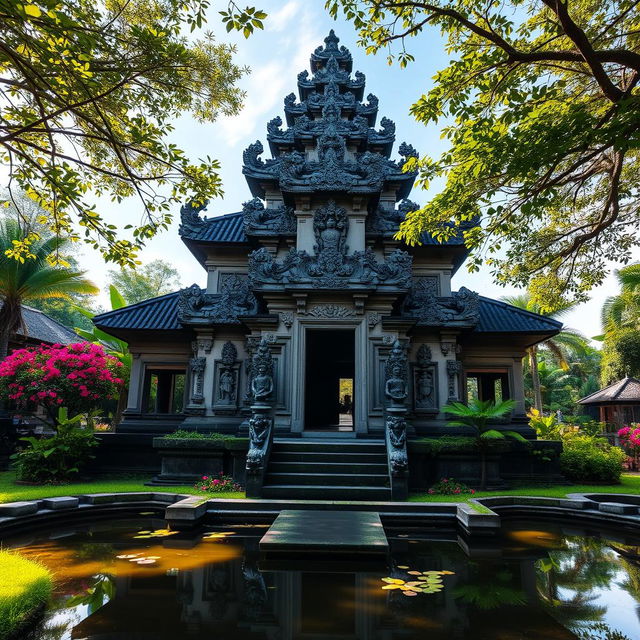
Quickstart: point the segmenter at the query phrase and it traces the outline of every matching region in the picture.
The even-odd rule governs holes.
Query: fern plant
[[[472,398],[467,405],[460,402],[452,402],[443,407],[443,411],[456,418],[447,422],[448,426],[467,427],[473,430],[476,441],[481,458],[481,469],[480,490],[486,489],[487,452],[488,445],[493,442],[510,438],[520,441],[526,442],[522,435],[514,431],[496,429],[493,423],[512,411],[515,403],[512,399],[503,400],[497,403]]]

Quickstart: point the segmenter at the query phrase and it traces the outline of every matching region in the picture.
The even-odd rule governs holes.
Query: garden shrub
[[[587,435],[576,434],[571,437],[563,437],[563,450],[560,459],[562,473],[572,481],[596,483],[618,483],[623,469],[623,464],[626,458],[625,452],[618,447],[611,445],[604,439]]]
[[[205,433],[192,430],[180,429],[162,437],[165,439],[197,439],[220,440],[224,440],[228,437],[223,434],[214,432],[210,433]]]
[[[199,490],[213,493],[230,492],[238,492],[243,490],[242,486],[234,482],[232,476],[226,476],[222,472],[216,476],[202,476],[201,480],[194,487]]]
[[[91,428],[82,428],[79,423],[83,416],[77,416],[71,419],[66,419],[66,411],[60,411],[58,418],[57,434],[52,437],[39,439],[34,437],[20,438],[29,445],[12,456],[18,479],[31,482],[52,483],[68,481],[77,476],[93,457],[92,450],[99,444]]]
[[[53,586],[53,580],[49,571],[41,565],[25,558],[14,552],[4,550],[0,550],[0,638],[7,638],[15,635],[28,620],[33,615],[47,602],[51,594]]]
[[[33,409],[39,406],[45,409],[52,417],[59,407],[64,406],[73,415],[89,412],[102,402],[116,398],[125,380],[119,377],[123,364],[114,357],[106,354],[102,346],[89,343],[76,343],[68,345],[47,345],[16,350],[0,363],[0,392],[9,400],[14,400],[19,407]]]
[[[474,494],[475,490],[469,487],[463,483],[459,482],[452,478],[443,478],[431,487],[428,491],[429,494],[436,495],[451,495],[470,494]]]

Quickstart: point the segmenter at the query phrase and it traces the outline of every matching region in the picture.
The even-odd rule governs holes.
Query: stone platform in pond
[[[362,511],[329,511],[283,510],[260,541],[260,551],[268,554],[279,553],[304,553],[318,554],[316,553],[383,554],[388,553],[388,542],[378,513]]]

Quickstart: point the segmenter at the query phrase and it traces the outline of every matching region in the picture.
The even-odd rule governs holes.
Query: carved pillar
[[[460,375],[462,371],[462,364],[456,360],[447,360],[447,367],[446,365],[448,384],[448,402],[460,401]]]
[[[272,411],[274,384],[273,374],[274,370],[273,360],[267,340],[263,338],[260,342],[251,360],[251,372],[250,391],[252,400],[251,409],[251,417],[249,421],[249,448],[246,460],[246,497],[261,497],[261,491],[266,473],[273,436],[273,419],[271,415]]]
[[[203,392],[204,388],[204,374],[206,366],[206,357],[192,357],[189,362],[192,380],[191,393],[191,400],[190,404],[195,405],[203,405],[204,401],[204,396]]]
[[[438,380],[437,375],[437,367],[436,363],[432,361],[432,353],[431,348],[427,345],[423,343],[418,350],[415,366],[413,370],[413,389],[414,409],[418,412],[428,412],[437,413],[438,410],[437,391]]]
[[[392,500],[405,500],[408,495],[408,461],[406,444],[407,430],[406,414],[407,412],[406,401],[408,393],[408,382],[406,346],[396,339],[388,357],[385,368],[385,393],[388,403],[386,408],[385,427],[385,436]]]

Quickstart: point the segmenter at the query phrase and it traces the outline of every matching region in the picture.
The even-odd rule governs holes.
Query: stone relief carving
[[[316,254],[312,256],[305,251],[291,250],[282,261],[276,261],[265,247],[256,250],[249,254],[249,277],[253,286],[258,287],[288,283],[297,284],[307,284],[314,288],[331,288],[344,289],[355,285],[376,286],[383,284],[403,289],[410,287],[412,258],[407,252],[396,250],[383,262],[379,262],[371,249],[355,252],[350,255],[344,255],[342,247],[341,232],[333,221],[327,224],[316,247]]]
[[[392,476],[405,475],[408,467],[408,460],[406,448],[406,438],[407,424],[404,415],[388,415],[385,424],[388,462]]]
[[[398,339],[394,343],[385,365],[385,395],[389,400],[392,406],[404,406],[407,396],[407,361],[406,348]]]
[[[432,352],[430,347],[423,343],[418,350],[416,357],[416,364],[414,368],[414,406],[416,410],[432,410],[437,409],[437,386],[436,365],[432,360]]]
[[[374,328],[379,324],[381,319],[381,315],[377,312],[370,312],[367,316],[368,325],[370,329]]]
[[[281,312],[279,315],[280,320],[287,329],[291,329],[293,325],[294,319],[294,314],[291,312]]]
[[[315,305],[307,310],[306,315],[318,318],[344,318],[356,316],[356,311],[352,308],[336,304],[327,304],[325,305]]]
[[[255,353],[252,358],[252,368],[251,389],[253,400],[257,403],[262,404],[267,403],[270,399],[274,389],[273,378],[273,359],[267,342],[264,338],[260,343]]]
[[[180,218],[181,222],[179,228],[179,235],[183,236],[196,235],[200,232],[209,220],[200,216],[200,212],[206,208],[208,204],[208,200],[200,205],[195,205],[189,201],[180,207]]]
[[[448,402],[459,401],[459,378],[462,371],[462,364],[456,360],[448,360],[446,365],[448,384]]]
[[[238,316],[253,315],[257,312],[258,304],[249,284],[247,276],[236,274],[222,274],[221,279],[220,293],[210,294],[195,284],[180,291],[178,302],[178,318],[182,324],[238,323]]]
[[[387,233],[385,232],[393,233],[397,232],[401,223],[405,220],[407,214],[418,209],[419,205],[407,199],[403,199],[398,205],[397,209],[380,206],[367,216],[366,227],[368,231],[372,232]]]
[[[264,471],[265,458],[269,442],[270,434],[272,427],[272,418],[263,414],[254,414],[249,420],[249,448],[246,460],[246,470],[249,475],[258,475]]]
[[[206,358],[202,357],[192,357],[189,361],[193,379],[193,383],[191,399],[191,403],[196,404],[202,404],[204,401],[203,388],[204,390],[204,373],[206,366]]]
[[[235,406],[237,397],[238,376],[237,357],[237,350],[235,346],[232,342],[228,341],[223,345],[218,372],[217,399],[217,405],[226,406]]]
[[[255,234],[262,235],[285,233],[296,233],[296,220],[292,209],[284,205],[273,207],[265,208],[264,204],[259,198],[255,198],[243,204],[243,218],[246,235],[251,235]]]
[[[479,306],[480,302],[478,294],[464,287],[447,298],[439,296],[434,282],[436,277],[416,278],[411,291],[407,296],[402,307],[402,315],[418,318],[420,324],[435,326],[461,326],[470,327],[475,325],[479,320]]]

